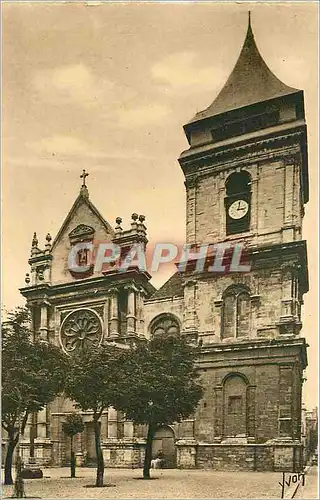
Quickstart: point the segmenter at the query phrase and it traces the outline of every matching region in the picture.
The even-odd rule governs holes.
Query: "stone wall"
[[[183,309],[184,311],[183,297],[171,297],[167,298],[159,299],[154,300],[152,299],[145,302],[144,307],[145,331],[144,332],[146,337],[149,338],[150,334],[149,327],[153,319],[160,314],[167,313],[173,314],[177,318],[182,325],[183,323]]]
[[[301,208],[299,170],[298,160],[289,157],[282,160],[260,161],[258,165],[249,161],[245,169],[252,177],[251,189],[252,197],[250,231],[245,235],[250,244],[262,244],[279,243],[301,239],[302,212]],[[224,199],[226,195],[225,184],[229,174],[241,170],[234,165],[226,163],[202,174],[198,168],[198,179],[193,183],[188,185],[187,194],[187,242],[208,242],[215,243],[226,239],[225,214]]]
[[[213,470],[256,471],[280,471],[299,472],[301,467],[300,462],[301,445],[298,445],[246,445],[225,445],[221,444],[213,445],[200,444],[197,446],[196,465],[197,468],[212,468]],[[179,467],[184,467],[183,457]]]

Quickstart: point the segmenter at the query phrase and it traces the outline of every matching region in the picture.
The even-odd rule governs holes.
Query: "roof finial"
[[[84,168],[83,170],[83,172],[80,176],[81,179],[83,179],[81,188],[80,193],[83,196],[87,198],[89,197],[88,188],[87,190],[86,181],[86,177],[90,174],[86,172]]]
[[[86,187],[86,177],[89,176],[89,173],[86,172],[84,168],[83,170],[83,172],[80,176],[80,178],[84,179],[83,180],[82,185],[82,187]]]
[[[248,27],[251,27],[251,12],[249,9],[248,14]]]

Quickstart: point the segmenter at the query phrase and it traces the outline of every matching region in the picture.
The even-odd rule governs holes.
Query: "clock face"
[[[248,212],[249,208],[248,202],[242,199],[241,199],[234,201],[230,206],[228,211],[230,218],[235,219],[240,219],[244,217]]]

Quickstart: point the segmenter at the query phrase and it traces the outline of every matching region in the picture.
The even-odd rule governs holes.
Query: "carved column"
[[[47,411],[45,406],[43,409],[38,412],[37,417],[37,439],[46,439],[47,435]]]
[[[139,289],[135,296],[136,300],[136,331],[139,336],[143,336],[144,334],[144,322],[143,301],[143,293],[144,293],[142,289]]]
[[[108,429],[108,439],[117,439],[118,435],[118,431],[117,412],[114,408],[110,407],[108,410],[108,423],[107,421]]]
[[[111,294],[110,297],[110,336],[118,336],[119,334],[119,329],[118,308],[118,291],[115,287],[109,290]]]
[[[110,334],[109,317],[109,299],[107,299],[103,307],[103,336],[105,340]]]
[[[128,287],[127,292],[128,290],[127,305],[127,317],[126,315],[127,323],[127,334],[129,335],[135,333],[136,327],[136,304],[135,289],[132,287]]]
[[[40,327],[39,331],[41,339],[47,341],[48,339],[48,305],[45,301],[41,306],[40,317]]]

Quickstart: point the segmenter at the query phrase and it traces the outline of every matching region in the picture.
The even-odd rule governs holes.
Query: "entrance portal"
[[[152,447],[152,457],[155,458],[161,449],[163,455],[165,468],[176,468],[176,457],[175,438],[173,430],[169,427],[160,427],[156,432],[154,436]]]

